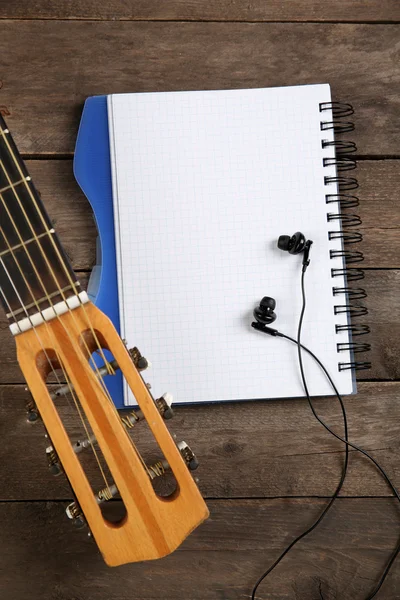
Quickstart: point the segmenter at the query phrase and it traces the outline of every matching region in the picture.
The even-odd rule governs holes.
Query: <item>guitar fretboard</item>
[[[0,114],[0,297],[11,323],[43,310],[75,294],[79,287],[69,262],[59,242],[51,222],[44,208],[39,195],[20,156],[4,120]]]

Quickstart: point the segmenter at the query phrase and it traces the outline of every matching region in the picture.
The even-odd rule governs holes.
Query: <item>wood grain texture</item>
[[[344,453],[343,445],[327,433],[313,417],[305,399],[274,401],[176,407],[174,420],[168,422],[168,427],[178,441],[185,440],[196,452],[200,465],[196,474],[202,494],[208,498],[327,496],[332,494],[339,480]],[[0,433],[2,441],[0,448],[0,476],[6,483],[0,490],[0,500],[45,500],[71,498],[71,493],[64,476],[54,478],[48,471],[45,450],[47,444],[42,423],[28,424],[24,407],[27,396],[23,386],[0,386]],[[351,439],[369,452],[383,464],[389,475],[399,484],[400,480],[400,443],[398,433],[400,383],[359,383],[359,394],[345,398]],[[352,450],[348,477],[342,492],[344,496],[390,496],[391,492],[371,462]],[[141,423],[130,433],[147,463],[155,462],[160,457],[145,423]],[[64,425],[74,442],[85,436],[74,407],[63,398],[57,402]],[[342,431],[342,419],[338,403],[334,398],[315,399],[317,411],[340,435]],[[89,449],[83,456],[84,466],[90,480],[103,487],[96,463]]]
[[[14,600],[116,600],[242,600],[249,597],[256,579],[277,557],[284,547],[320,513],[326,501],[316,500],[280,500],[209,501],[211,518],[189,537],[178,551],[161,560],[109,569],[104,564],[93,543],[84,532],[73,529],[63,513],[64,507],[61,503],[0,503],[0,517],[3,539],[7,540],[7,547],[0,557],[1,588],[2,597]],[[336,600],[343,599],[360,600],[367,597],[392,552],[398,537],[398,510],[392,499],[365,499],[340,499],[320,527],[298,545],[259,589],[258,600]],[[400,567],[396,563],[379,596],[383,600],[399,600]]]
[[[10,114],[7,119],[21,153],[72,153],[83,101],[87,96],[107,93],[274,86],[330,82],[334,98],[352,102],[356,109],[357,141],[361,155],[400,155],[398,110],[400,25],[314,24],[196,23],[54,21],[0,21],[0,51],[3,57],[13,57],[4,61],[1,76],[0,105]]]
[[[32,177],[55,227],[74,269],[83,270],[93,267],[95,260],[95,242],[97,231],[90,205],[74,179],[72,161],[55,160],[33,161],[27,160],[26,165]]]
[[[0,18],[33,19],[85,19],[108,20],[188,20],[269,21],[375,21],[395,22],[400,20],[400,8],[397,0],[336,0],[332,3],[319,0],[291,0],[284,2],[280,0],[253,0],[249,2],[222,0],[215,2],[208,0],[173,0],[166,2],[160,2],[156,0],[126,0],[122,2],[115,0],[108,0],[100,3],[95,0],[87,0],[83,3],[76,0],[66,0],[33,2],[29,0],[21,0],[11,3],[4,0],[0,0]]]
[[[400,212],[397,208],[400,185],[400,161],[392,160],[374,160],[372,161],[359,161],[357,170],[353,172],[359,181],[360,207],[347,211],[359,214],[363,222],[360,228],[365,240],[363,244],[356,247],[362,250],[365,256],[363,267],[384,268],[400,268]],[[90,270],[95,262],[95,246],[96,230],[90,206],[74,178],[72,161],[68,160],[28,160],[26,164],[39,190],[48,212],[54,223],[61,240],[76,270]],[[332,204],[328,211],[334,212],[335,208]],[[332,228],[337,228],[334,222]]]

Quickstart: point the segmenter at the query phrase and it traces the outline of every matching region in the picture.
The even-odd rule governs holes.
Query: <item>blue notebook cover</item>
[[[96,264],[91,274],[88,289],[88,294],[90,298],[112,321],[118,332],[120,331],[117,273],[112,191],[107,104],[107,96],[97,96],[88,98],[85,103],[78,134],[73,165],[75,178],[91,204],[98,231],[98,235],[96,247]],[[124,408],[122,373],[118,372],[114,375],[107,375],[104,379],[111,396],[117,408]],[[99,357],[98,364],[103,364]]]

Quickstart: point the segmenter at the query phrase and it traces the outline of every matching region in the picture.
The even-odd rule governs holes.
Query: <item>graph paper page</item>
[[[331,268],[343,268],[342,258],[330,259],[330,249],[340,249],[340,240],[329,241],[328,232],[339,227],[327,221],[326,193],[336,193],[335,185],[325,186],[324,177],[336,174],[333,167],[323,167],[323,157],[334,156],[331,148],[322,150],[322,140],[333,140],[331,131],[321,131],[321,121],[330,121],[330,112],[320,112],[319,103],[331,101],[329,84],[268,89],[122,94],[108,97],[121,330],[121,335],[151,361],[153,367],[146,374],[155,397],[171,390],[176,402],[202,402],[303,396],[295,345],[283,339],[268,336],[251,329],[252,311],[264,295],[276,298],[278,318],[272,326],[295,338],[301,305],[300,281],[302,257],[280,251],[276,246],[279,235],[302,231],[313,242],[306,278],[307,305],[302,340],[325,363],[341,393],[353,393],[352,371],[339,372],[338,363],[351,360],[348,352],[337,353],[337,342],[348,342],[348,333],[335,333],[335,324],[346,324],[346,315],[334,315],[334,305],[345,304],[344,297],[333,296],[333,286],[343,287],[343,277],[332,278]],[[305,365],[311,395],[331,395],[331,388],[317,366],[306,356]],[[135,403],[131,392],[125,388],[125,404]]]

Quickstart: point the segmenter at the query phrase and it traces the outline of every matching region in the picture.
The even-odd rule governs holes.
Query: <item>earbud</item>
[[[270,335],[277,336],[281,335],[277,330],[267,326],[269,324],[276,320],[276,315],[274,311],[276,306],[276,302],[273,298],[269,297],[263,297],[258,307],[254,308],[253,315],[256,321],[251,324],[253,328],[257,330]]]
[[[306,239],[303,233],[297,232],[291,236],[285,235],[281,235],[278,240],[278,248],[284,251],[288,251],[291,254],[299,254],[305,249]]]
[[[297,232],[291,236],[285,235],[279,236],[277,245],[279,249],[283,250],[295,255],[304,252],[303,261],[303,270],[304,272],[309,264],[309,256],[310,248],[313,242],[311,240],[307,240],[302,232]]]
[[[271,323],[276,320],[276,315],[274,311],[276,304],[275,300],[270,297],[263,297],[258,307],[254,308],[253,315],[257,322],[266,325]]]

